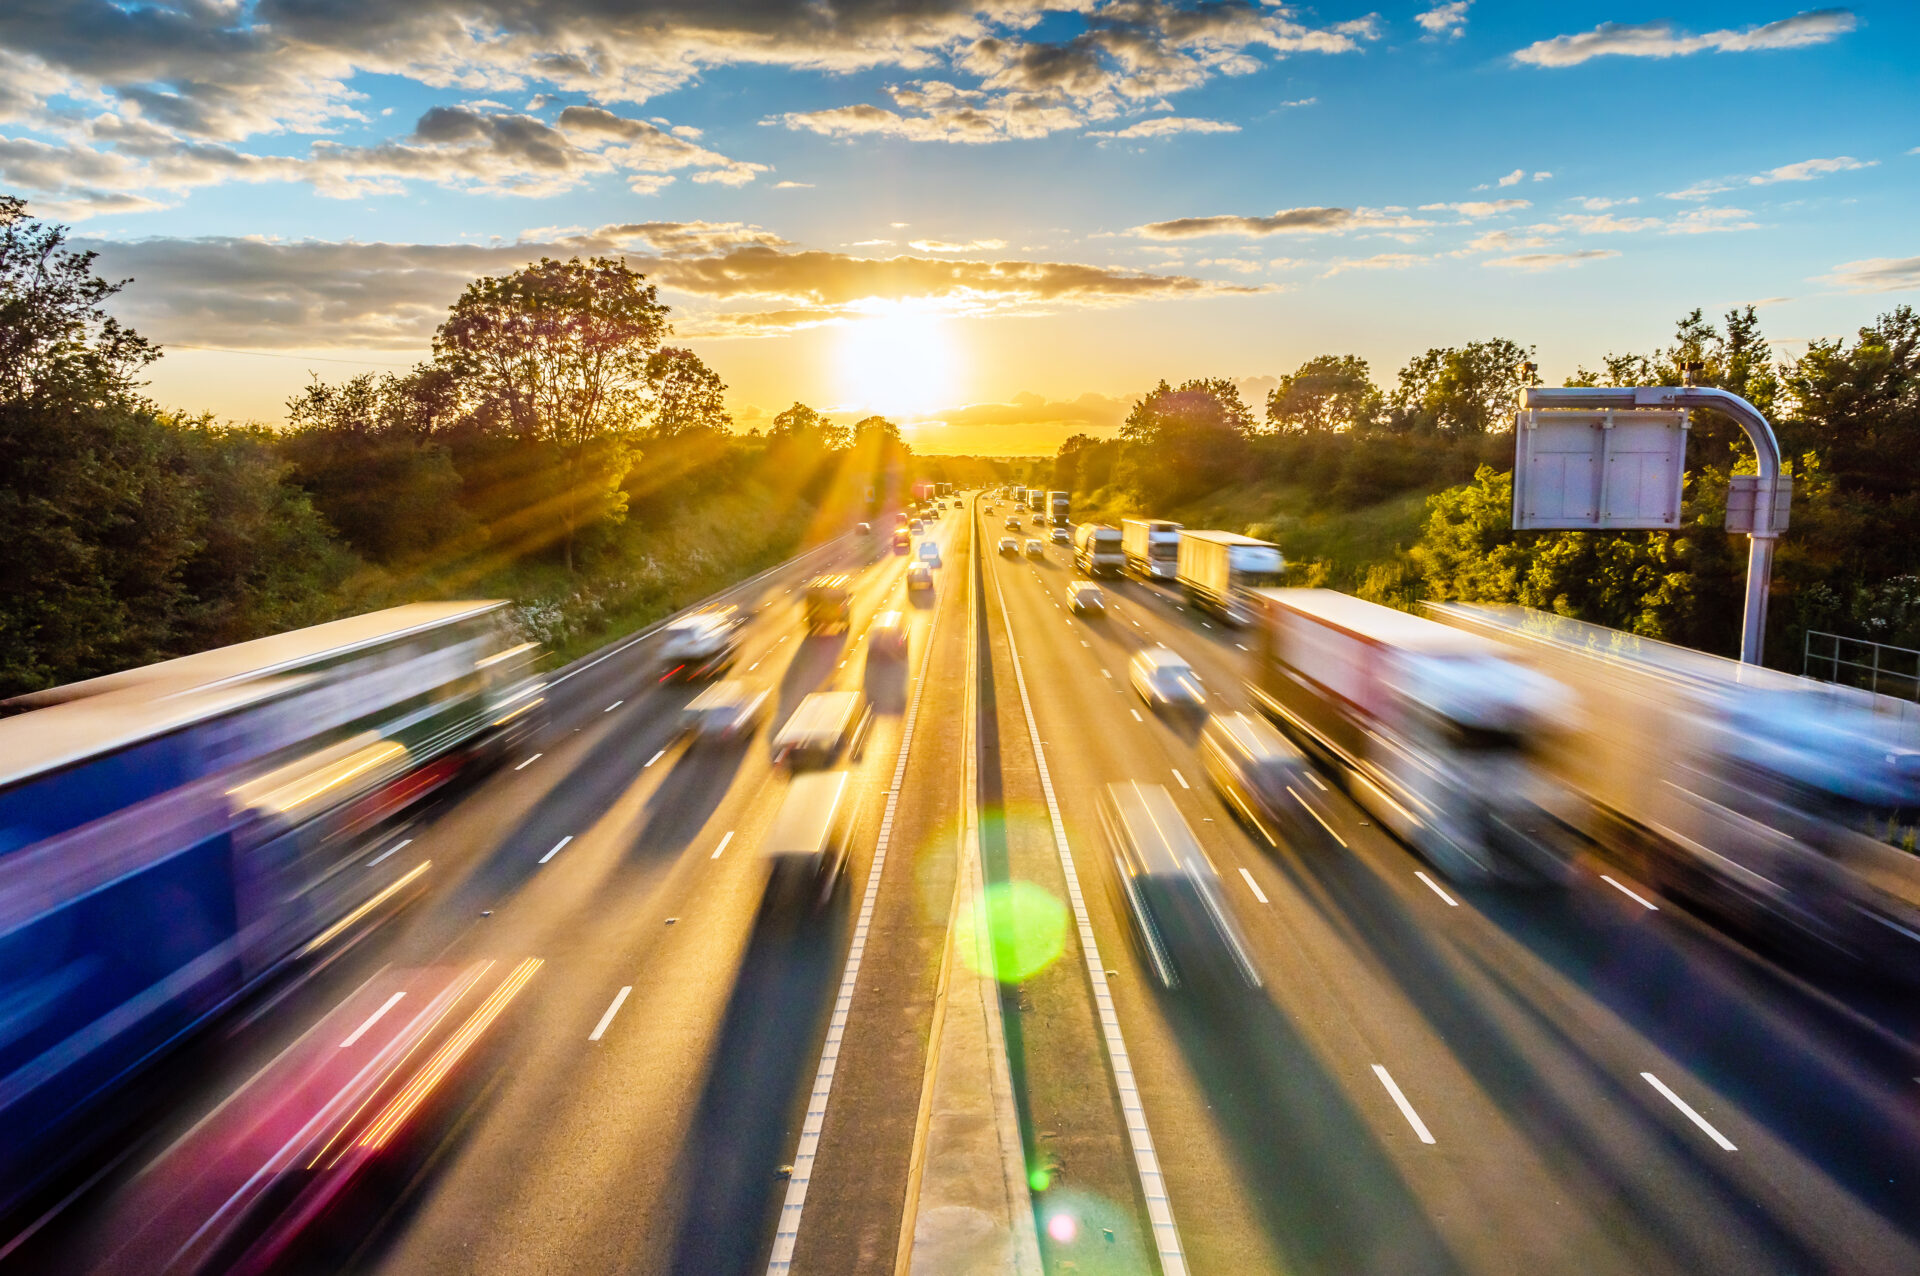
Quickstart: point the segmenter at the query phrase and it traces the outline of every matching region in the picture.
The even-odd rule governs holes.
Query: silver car
[[[1237,925],[1232,918],[1217,874],[1165,786],[1127,782],[1107,785],[1101,808],[1102,820],[1129,913],[1156,977],[1168,989],[1184,984],[1206,986],[1234,980],[1254,988],[1262,984]]]
[[[685,706],[681,713],[682,733],[691,743],[710,742],[730,742],[752,734],[765,717],[769,696],[767,691],[736,680],[723,680],[710,685]]]
[[[832,771],[795,776],[758,850],[771,867],[768,896],[778,904],[793,896],[815,909],[830,900],[844,868],[852,823],[852,788],[847,771]]]
[[[1203,769],[1230,808],[1276,847],[1283,831],[1296,827],[1306,799],[1308,761],[1299,749],[1264,718],[1243,711],[1210,716],[1200,740]]]
[[[1137,652],[1130,665],[1130,681],[1135,692],[1155,710],[1198,711],[1204,708],[1206,699],[1199,680],[1185,658],[1168,649],[1155,647]]]

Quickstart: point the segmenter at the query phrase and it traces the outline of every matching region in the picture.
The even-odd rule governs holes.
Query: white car
[[[934,583],[931,569],[925,562],[915,562],[908,567],[906,574],[906,586],[909,592],[924,589],[931,591]]]
[[[1050,539],[1053,544],[1071,545],[1071,536],[1067,528],[1061,527],[1054,527],[1050,534]]]
[[[1044,543],[1036,538],[1027,538],[1024,543],[1025,554],[1029,557],[1042,557],[1044,553]]]
[[[735,680],[723,680],[712,684],[686,705],[682,712],[682,732],[692,741],[728,742],[753,733],[765,716],[769,699],[769,692]]]
[[[999,538],[998,545],[999,552],[1005,555],[1016,555],[1019,551],[1019,544],[1015,537],[1008,536]]]
[[[1202,710],[1207,702],[1200,683],[1186,659],[1166,648],[1145,648],[1136,654],[1130,665],[1130,679],[1133,689],[1155,710]]]
[[[922,520],[915,518],[909,522],[908,529],[910,533],[916,536],[920,535],[924,531],[924,526]]]
[[[1105,609],[1104,593],[1100,586],[1091,581],[1080,580],[1072,583],[1068,590],[1068,601],[1071,610],[1077,614],[1093,614],[1104,615]]]

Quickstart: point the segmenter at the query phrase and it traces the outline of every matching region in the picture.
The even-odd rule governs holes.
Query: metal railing
[[[1920,701],[1920,651],[1826,632],[1808,630],[1803,648],[1803,675],[1910,701]]]

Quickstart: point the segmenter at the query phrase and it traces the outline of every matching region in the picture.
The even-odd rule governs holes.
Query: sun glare
[[[839,350],[840,395],[843,402],[859,410],[891,416],[908,416],[930,412],[952,404],[956,355],[952,335],[940,314],[898,304],[849,323],[841,332]]]

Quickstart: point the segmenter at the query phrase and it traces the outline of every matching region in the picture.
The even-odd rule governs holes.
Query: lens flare
[[[1031,882],[1017,880],[991,885],[959,921],[958,952],[969,967],[979,973],[990,973],[1002,983],[1024,982],[1048,967],[1064,953],[1069,917],[1065,905],[1047,890]]]

